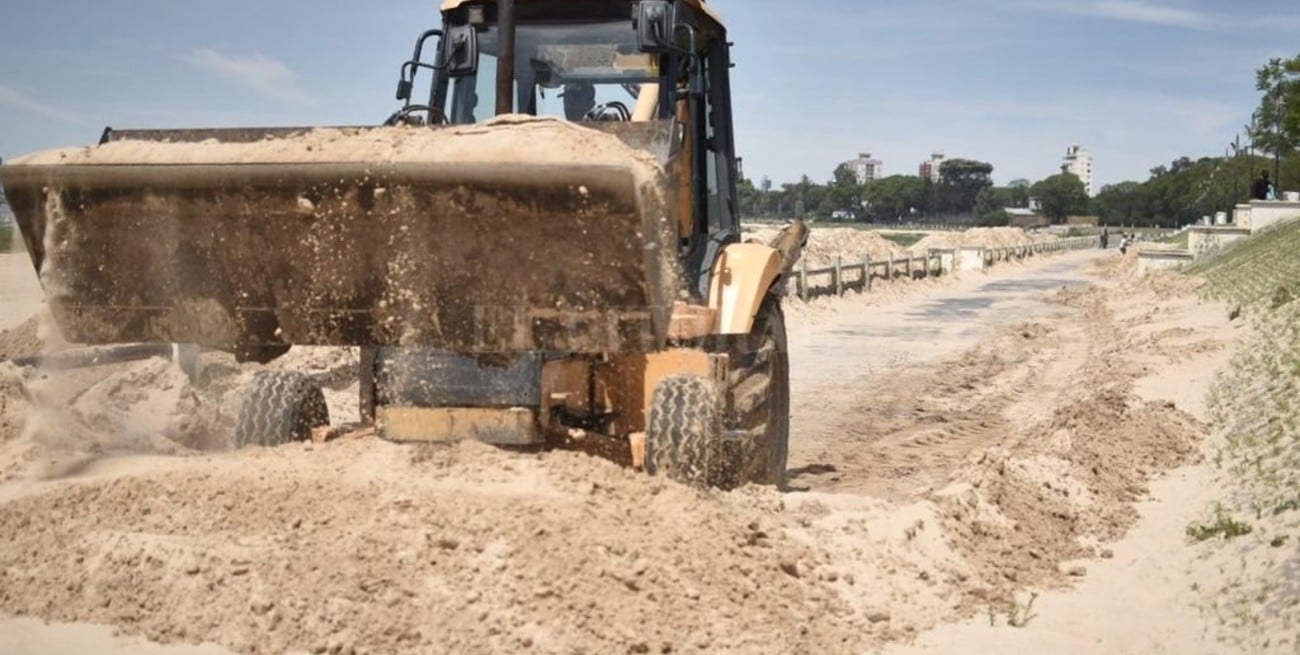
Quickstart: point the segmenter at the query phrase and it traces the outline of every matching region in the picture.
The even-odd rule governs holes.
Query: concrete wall
[[[941,272],[946,275],[951,273],[956,269],[957,253],[957,249],[930,249],[928,253],[930,257],[938,259]]]
[[[1252,230],[1247,228],[1228,226],[1194,226],[1189,229],[1189,241],[1188,250],[1194,257],[1199,257],[1217,249],[1251,237]]]
[[[958,248],[958,255],[957,270],[962,271],[982,271],[985,267],[985,252],[983,247],[967,246]]]
[[[1247,205],[1238,205],[1234,214],[1234,223],[1239,227],[1248,228],[1253,231],[1262,230],[1284,220],[1300,218],[1300,202],[1274,201],[1260,201],[1256,200]]]
[[[1251,216],[1251,204],[1237,204],[1233,213],[1233,222],[1235,226],[1248,229],[1250,228]]]
[[[1157,251],[1138,252],[1138,270],[1140,275],[1145,275],[1150,272],[1158,270],[1176,270],[1193,261],[1193,254],[1179,251]]]

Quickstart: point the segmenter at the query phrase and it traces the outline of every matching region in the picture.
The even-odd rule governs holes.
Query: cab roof
[[[720,25],[725,26],[725,22],[720,14],[704,0],[678,0],[697,8],[703,12]],[[441,10],[443,12],[451,11],[465,4],[469,4],[477,0],[443,0]],[[537,0],[520,0],[525,2]]]

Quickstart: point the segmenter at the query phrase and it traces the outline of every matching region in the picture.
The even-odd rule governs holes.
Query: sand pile
[[[42,319],[36,314],[17,326],[11,329],[0,331],[0,361],[6,361],[21,356],[39,354],[42,350],[42,340],[39,333]]]
[[[833,266],[837,256],[842,258],[844,264],[860,263],[864,257],[868,256],[874,261],[885,261],[892,255],[896,258],[907,258],[907,251],[894,242],[882,237],[876,232],[851,228],[834,228],[813,226],[810,231],[809,240],[803,254],[811,268]],[[771,228],[746,229],[744,239],[752,239],[764,244],[769,243],[779,233],[779,229]]]
[[[8,363],[0,362],[0,444],[16,438],[20,435],[25,422],[29,404],[27,392],[22,377],[22,371]]]
[[[359,421],[357,375],[358,353],[351,348],[296,348],[267,367],[237,364],[232,356],[221,353],[204,353],[199,379],[192,381],[169,359],[157,358],[143,361],[71,370],[50,371],[17,368],[6,364],[0,379],[0,442],[22,438],[23,457],[37,456],[60,459],[138,454],[178,455],[230,450],[233,446],[233,435],[244,392],[256,372],[265,368],[302,371],[322,385],[334,424]]]
[[[968,245],[977,245],[992,248],[999,248],[1028,245],[1032,245],[1035,241],[1027,232],[1020,228],[1002,227],[994,227],[990,228],[973,228],[963,232],[963,242]]]
[[[1124,356],[1143,352],[1130,335],[1117,331],[1100,289],[1067,294],[1063,301],[1081,312],[1092,338],[1092,350],[1049,418],[1028,428],[1012,448],[987,450],[956,474],[956,483],[938,493],[949,520],[948,528],[965,539],[966,551],[985,573],[989,589],[1000,594],[1012,593],[1015,586],[1060,580],[1070,569],[1061,570],[1060,561],[1098,555],[1094,544],[1119,538],[1137,519],[1133,504],[1147,494],[1147,480],[1155,473],[1199,461],[1201,444],[1209,429],[1168,402],[1143,402],[1132,392],[1134,380],[1144,372],[1142,366]]]
[[[978,246],[986,248],[1002,248],[1027,245],[1057,239],[1050,235],[1032,235],[1021,228],[1003,227],[977,227],[961,232],[944,232],[932,233],[911,247],[913,253],[923,253],[931,249],[948,249],[966,246]]]
[[[165,475],[84,484],[0,507],[0,608],[7,612],[115,624],[164,642],[210,639],[241,652],[327,652],[396,653],[529,650],[539,652],[845,652],[916,628],[897,603],[875,582],[887,576],[876,561],[928,560],[918,544],[944,551],[939,539],[911,539],[910,556],[897,547],[874,553],[877,544],[908,541],[903,529],[873,531],[824,505],[808,500],[791,512],[775,492],[754,490],[718,497],[627,472],[586,456],[556,452],[543,458],[514,455],[476,444],[420,450],[372,442],[334,445],[307,453],[299,446],[197,462]],[[923,581],[908,584],[924,602],[936,602]],[[827,542],[857,558],[846,562],[819,547]]]
[[[435,129],[408,126],[340,129],[319,127],[286,137],[247,143],[223,143],[212,139],[198,144],[144,141],[117,141],[101,145],[47,151],[7,160],[7,166],[144,164],[153,165],[241,164],[311,162],[413,162],[498,163],[502,161],[543,164],[581,163],[611,165],[634,169],[648,180],[659,165],[647,152],[629,147],[617,137],[554,118],[523,116],[500,116],[475,125]]]
[[[925,253],[932,249],[952,249],[962,246],[961,233],[953,232],[933,232],[928,235],[917,242],[910,247],[911,252],[916,253]]]
[[[1018,590],[1069,583],[1073,570],[1061,561],[1100,553],[1099,541],[1124,529],[1149,476],[1189,459],[1204,429],[1169,405],[1141,403],[1129,392],[1149,346],[1107,307],[1116,291],[1073,290],[1056,297],[1061,316],[1013,325],[950,361],[878,371],[839,384],[794,437],[816,445],[792,464],[794,485],[817,485],[804,494],[749,488],[730,493],[699,492],[579,454],[511,452],[471,443],[434,447],[399,446],[375,440],[200,454],[166,409],[224,420],[241,381],[257,369],[211,354],[196,385],[152,361],[99,372],[62,389],[82,423],[116,422],[135,412],[152,422],[159,445],[190,456],[147,459],[149,469],[92,468],[73,483],[46,483],[0,505],[0,613],[100,623],[165,642],[212,641],[245,653],[591,652],[856,653],[911,636],[939,622],[1003,608]],[[272,367],[305,368],[349,394],[357,353],[349,349],[296,349]]]

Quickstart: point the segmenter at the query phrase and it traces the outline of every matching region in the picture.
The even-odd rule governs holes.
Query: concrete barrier
[[[1249,238],[1253,229],[1233,226],[1196,226],[1189,229],[1189,237],[1188,252],[1195,257],[1199,257],[1225,246]]]
[[[945,275],[950,274],[955,270],[958,253],[956,249],[930,249],[928,252],[929,256],[937,260],[940,273]]]
[[[1157,270],[1177,270],[1194,261],[1194,255],[1190,252],[1178,250],[1147,250],[1138,253],[1138,271],[1141,276]]]
[[[1253,231],[1258,231],[1269,227],[1284,220],[1300,218],[1300,202],[1278,201],[1253,201],[1248,205],[1239,205],[1234,214],[1234,221],[1238,227],[1248,228]]]
[[[962,246],[957,249],[957,270],[962,272],[969,271],[983,271],[986,265],[985,252],[985,248],[977,246]]]

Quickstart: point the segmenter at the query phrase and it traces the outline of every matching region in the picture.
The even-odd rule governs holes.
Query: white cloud
[[[195,51],[185,56],[185,62],[266,97],[279,100],[304,101],[308,96],[299,87],[297,74],[282,62],[274,58],[258,53],[246,55],[235,55],[222,53],[215,50],[204,48]]]
[[[1286,31],[1295,29],[1300,23],[1300,16],[1289,14],[1272,15],[1263,18],[1241,15],[1217,13],[1138,0],[1095,0],[1085,1],[1072,0],[1052,3],[1026,2],[1023,6],[1035,9],[1180,29],[1210,32],[1222,32],[1244,30]]]
[[[1212,28],[1214,24],[1210,16],[1193,10],[1122,0],[1110,0],[1090,3],[1075,8],[1077,12],[1110,19],[1188,29],[1203,30]]]
[[[85,122],[80,116],[72,112],[46,104],[14,88],[0,84],[0,106],[7,107],[45,119],[71,124],[81,124]]]

